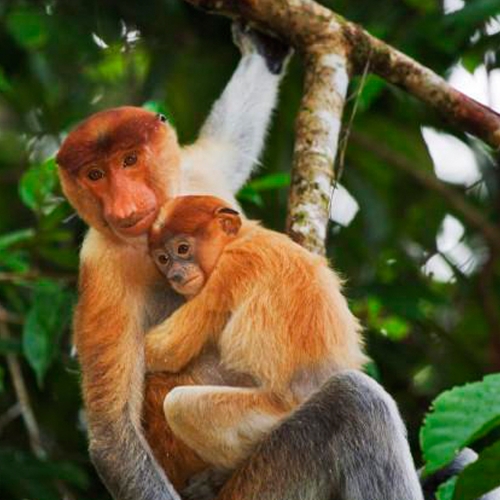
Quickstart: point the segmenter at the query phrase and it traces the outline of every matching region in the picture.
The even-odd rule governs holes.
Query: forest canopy
[[[193,141],[207,113],[237,65],[239,54],[232,42],[229,19],[208,15],[179,0],[72,1],[4,0],[0,2],[0,491],[6,500],[22,498],[57,499],[69,491],[72,498],[108,498],[88,458],[77,361],[71,354],[71,314],[76,295],[78,252],[86,228],[62,196],[53,157],[65,136],[77,123],[98,110],[121,105],[139,105],[166,114],[184,144]],[[336,167],[339,181],[333,196],[327,246],[328,259],[346,280],[345,291],[353,310],[362,320],[370,363],[367,369],[396,399],[407,424],[416,463],[423,463],[422,445],[429,470],[447,462],[455,447],[471,443],[494,465],[500,456],[498,423],[500,411],[498,375],[490,375],[482,385],[465,386],[436,400],[436,410],[457,418],[476,411],[478,419],[456,429],[456,440],[433,456],[435,439],[432,416],[423,432],[421,426],[433,400],[446,389],[482,380],[485,375],[500,371],[500,253],[479,229],[483,223],[500,235],[500,173],[497,154],[478,139],[446,123],[436,111],[375,75],[358,75],[350,82]],[[496,110],[500,111],[500,0],[390,0],[326,1],[320,2],[410,56]],[[253,178],[238,195],[246,214],[277,230],[284,231],[294,142],[294,122],[303,88],[303,64],[296,53],[281,88],[280,102],[267,139],[267,147]],[[490,489],[500,484],[491,472],[475,482]],[[471,487],[457,493],[468,499],[478,492]]]

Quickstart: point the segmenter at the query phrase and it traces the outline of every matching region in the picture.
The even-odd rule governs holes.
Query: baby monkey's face
[[[174,290],[187,298],[191,298],[199,293],[205,284],[206,279],[205,274],[196,260],[196,239],[190,235],[181,235],[166,238],[152,249],[152,254],[158,268],[167,279]]]

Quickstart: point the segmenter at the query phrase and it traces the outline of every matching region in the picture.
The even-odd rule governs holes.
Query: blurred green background
[[[69,488],[73,498],[108,498],[88,460],[76,361],[71,358],[70,317],[74,301],[79,248],[85,228],[61,197],[52,157],[66,134],[81,119],[99,110],[124,104],[143,105],[165,112],[171,118],[183,142],[193,141],[203,120],[235,68],[239,55],[231,41],[229,20],[196,11],[181,0],[64,0],[0,0],[0,498],[54,499]],[[328,254],[337,270],[346,278],[346,294],[365,327],[367,350],[373,361],[368,369],[396,398],[407,423],[415,458],[419,463],[418,430],[431,400],[445,388],[480,379],[484,374],[500,370],[500,272],[498,254],[436,188],[434,165],[420,128],[424,126],[448,132],[463,142],[444,136],[455,149],[444,159],[452,171],[460,168],[465,153],[472,159],[476,174],[447,187],[500,231],[500,173],[494,157],[480,142],[448,127],[429,107],[372,76],[352,79],[345,121],[352,121],[352,131],[345,150],[341,181],[351,198],[337,190],[333,202],[334,217],[352,209],[344,225],[332,222],[329,232]],[[482,75],[492,98],[499,50],[500,26],[494,18],[500,13],[500,0],[448,1],[445,9],[458,8],[446,14],[441,0],[336,0],[322,2],[446,77],[460,61],[463,74]],[[248,214],[281,231],[284,227],[289,170],[292,158],[294,117],[301,97],[302,72],[299,57],[295,56],[283,85],[261,166],[239,198]],[[32,411],[31,442],[20,412],[29,407]],[[424,173],[424,182],[411,172]]]

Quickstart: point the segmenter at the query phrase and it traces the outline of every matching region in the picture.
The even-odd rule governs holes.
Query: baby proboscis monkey
[[[365,360],[358,321],[352,314],[342,293],[340,280],[324,258],[311,254],[284,235],[264,228],[256,222],[242,220],[237,212],[223,200],[210,196],[185,196],[176,198],[165,206],[150,235],[150,251],[157,266],[175,290],[187,299],[186,303],[146,336],[146,362],[148,370],[179,372],[210,343],[219,350],[222,364],[228,369],[250,375],[251,387],[200,386],[178,387],[169,393],[164,402],[165,416],[174,433],[207,462],[217,467],[232,469],[248,456],[254,445],[323,383],[335,371],[348,368],[359,369]]]

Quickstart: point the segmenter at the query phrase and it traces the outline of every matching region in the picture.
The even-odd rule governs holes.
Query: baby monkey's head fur
[[[198,294],[206,283],[226,245],[235,239],[241,226],[241,220],[239,214],[224,201],[212,196],[181,196],[170,201],[163,207],[157,220],[150,231],[149,240],[149,246],[150,252],[159,270],[167,279],[175,291],[189,299]]]

